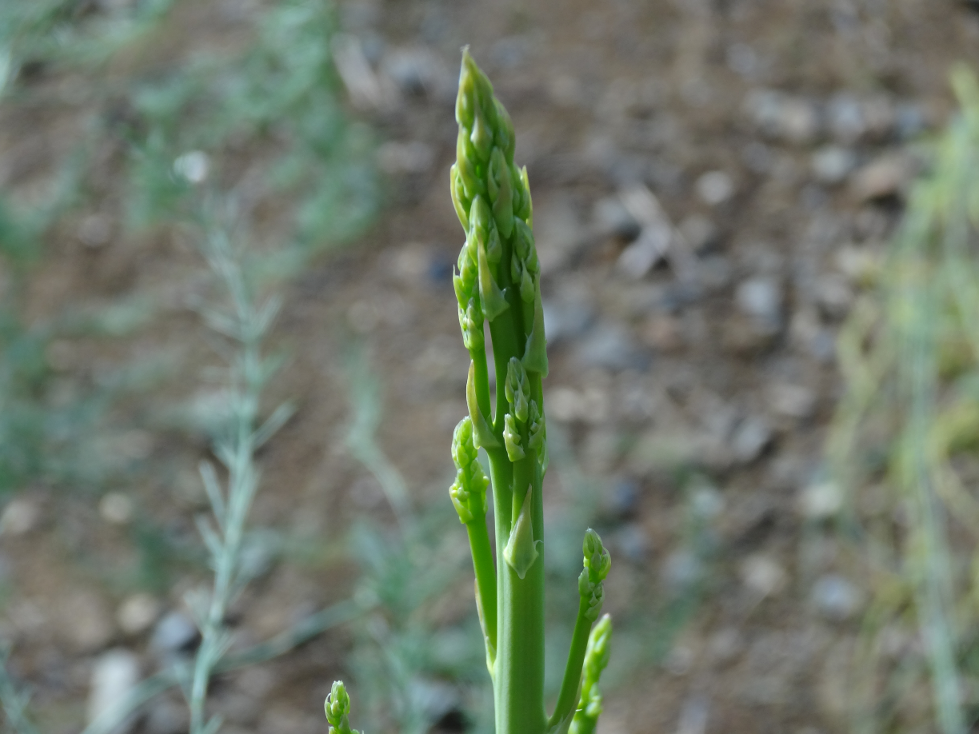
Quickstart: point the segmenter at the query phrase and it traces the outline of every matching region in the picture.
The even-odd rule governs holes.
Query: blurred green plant
[[[830,462],[852,510],[843,528],[874,594],[852,668],[853,722],[855,732],[939,730],[943,734],[965,734],[979,718],[979,504],[975,492],[979,475],[979,267],[979,87],[971,71],[957,67],[951,78],[961,109],[932,148],[928,172],[911,190],[906,214],[875,288],[861,298],[840,335],[837,354],[847,390],[838,408],[829,442]]]

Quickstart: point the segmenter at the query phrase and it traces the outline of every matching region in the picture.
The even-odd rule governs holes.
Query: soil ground
[[[827,523],[835,499],[825,480],[824,439],[841,387],[835,365],[834,342],[867,272],[885,251],[917,163],[916,140],[946,123],[953,108],[947,73],[954,61],[979,62],[979,15],[967,4],[918,0],[763,0],[467,2],[405,1],[342,3],[340,17],[388,90],[377,105],[350,109],[379,133],[379,162],[389,175],[387,206],[367,234],[351,245],[318,258],[286,288],[273,340],[289,357],[267,400],[292,400],[297,414],[261,452],[262,483],[253,523],[293,538],[339,538],[358,514],[393,523],[379,486],[344,448],[351,384],[343,363],[353,344],[362,345],[384,391],[379,443],[403,476],[417,508],[445,496],[452,428],[465,411],[466,354],[460,341],[449,275],[463,237],[448,196],[447,170],[455,155],[454,82],[460,47],[467,43],[513,117],[519,162],[529,168],[553,368],[545,386],[550,420],[570,451],[555,460],[548,511],[558,516],[574,503],[578,483],[594,487],[592,516],[609,538],[615,564],[608,582],[608,610],[639,626],[646,609],[664,625],[659,633],[626,637],[620,654],[646,662],[621,670],[609,686],[601,733],[840,732],[849,729],[849,654],[857,641],[866,595]],[[166,359],[178,374],[126,399],[116,413],[121,430],[105,449],[138,467],[139,486],[128,487],[140,518],[182,547],[194,546],[193,514],[202,506],[193,466],[208,454],[206,441],[166,425],[166,406],[209,396],[203,370],[220,364],[187,298],[205,289],[200,255],[180,231],[114,236],[98,247],[86,246],[65,224],[28,286],[29,319],[148,293],[164,304],[160,315],[134,338],[59,340],[51,352],[65,390],[80,389],[120,363]],[[152,555],[131,522],[112,524],[93,493],[67,494],[38,485],[22,495],[39,514],[27,531],[0,539],[8,593],[5,630],[14,643],[11,669],[35,688],[35,703],[50,731],[78,730],[95,657],[115,645],[136,651],[147,673],[155,667],[148,629],[129,635],[115,620],[132,587],[113,582]],[[351,633],[331,632],[288,656],[221,683],[214,697],[237,731],[325,732],[320,706],[333,676],[346,672]],[[238,634],[255,641],[277,633],[306,611],[345,597],[356,575],[335,562],[337,543],[319,543],[308,558],[299,550],[259,580],[236,606]],[[52,155],[74,135],[84,111],[35,111],[0,118],[0,170],[30,148]],[[177,8],[171,37],[191,46],[243,41],[217,24],[219,2]],[[176,609],[199,572],[183,557],[152,592],[163,612]],[[45,175],[46,154],[37,153],[4,181],[25,202]],[[662,600],[696,587],[695,600],[668,632]],[[179,697],[170,697],[137,730],[166,732],[166,705],[179,732]],[[275,215],[257,213],[256,239],[275,241]],[[631,646],[655,646],[658,635],[669,652],[645,658]],[[103,202],[121,195],[104,183]],[[441,611],[453,621],[470,610]]]

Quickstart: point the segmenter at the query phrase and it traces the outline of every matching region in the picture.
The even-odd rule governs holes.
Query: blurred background
[[[231,556],[246,586],[222,616],[233,636],[212,680],[206,711],[223,717],[223,732],[325,733],[322,705],[334,677],[344,677],[353,699],[352,724],[371,732],[490,732],[492,703],[475,612],[468,544],[449,501],[451,430],[464,414],[467,354],[461,343],[450,277],[463,237],[448,194],[448,168],[455,156],[454,95],[461,46],[468,44],[515,121],[518,163],[529,166],[551,363],[546,389],[551,467],[547,477],[548,685],[556,691],[575,613],[582,529],[596,527],[614,555],[605,606],[617,624],[600,733],[971,732],[979,714],[979,266],[979,84],[979,4],[949,0],[492,0],[0,0],[0,638],[7,653],[0,692],[10,732],[188,732],[184,687],[200,648],[193,592],[213,587],[212,566]],[[240,544],[213,544],[214,493],[255,494]],[[228,458],[242,427],[259,429],[238,465]]]

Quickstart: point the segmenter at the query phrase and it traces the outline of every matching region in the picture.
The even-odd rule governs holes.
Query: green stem
[[[489,661],[495,661],[497,638],[497,582],[485,515],[476,518],[466,525],[469,539],[478,593],[485,633],[489,647],[487,652]]]
[[[482,347],[469,351],[474,365],[474,377],[476,389],[477,403],[481,412],[486,420],[492,424],[492,419],[490,409],[488,374],[485,346],[480,346]]]
[[[567,662],[558,699],[553,713],[548,721],[548,728],[560,723],[574,712],[579,700],[582,670],[592,623],[586,616],[588,609],[587,599],[581,597],[580,601]]]

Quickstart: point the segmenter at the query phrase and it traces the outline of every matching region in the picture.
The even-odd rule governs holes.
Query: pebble
[[[620,519],[625,519],[633,517],[639,509],[640,491],[638,482],[633,479],[623,478],[614,482],[606,498],[606,507],[609,514]]]
[[[902,156],[895,154],[887,154],[858,169],[851,178],[850,187],[851,194],[858,203],[865,203],[902,195],[910,182],[912,173],[907,160]]]
[[[636,240],[623,250],[618,259],[616,265],[619,272],[629,278],[636,280],[643,278],[661,261],[665,258],[669,250],[672,238],[672,229],[666,222],[645,226]]]
[[[381,170],[390,175],[413,174],[422,174],[431,170],[435,160],[435,154],[432,146],[420,141],[412,141],[404,142],[390,141],[381,145],[377,152],[377,162]]]
[[[101,247],[110,241],[112,234],[112,227],[110,219],[107,216],[95,213],[87,216],[79,223],[78,234],[79,240],[86,246],[93,249]]]
[[[857,163],[856,154],[851,149],[835,145],[829,145],[819,149],[813,154],[811,167],[814,176],[819,183],[826,185],[836,185],[844,182],[849,175],[854,169]]]
[[[695,214],[682,219],[678,227],[680,233],[689,248],[698,254],[702,254],[713,248],[717,243],[719,233],[717,228],[709,218]]]
[[[383,71],[404,94],[429,94],[435,96],[443,96],[452,83],[451,75],[435,52],[424,46],[410,47],[390,50],[382,60],[381,66]]]
[[[146,593],[136,593],[123,600],[116,612],[116,619],[122,631],[129,635],[138,635],[148,630],[158,619],[160,611],[160,603],[153,595]]]
[[[833,621],[844,621],[854,616],[861,606],[863,601],[863,594],[859,588],[840,574],[826,574],[818,579],[815,583],[812,590],[812,601],[817,610],[827,618]]]
[[[89,653],[103,648],[110,643],[114,635],[111,612],[104,600],[94,592],[85,590],[70,593],[62,600],[59,612],[60,623],[72,647],[79,653]]]
[[[578,344],[575,350],[575,357],[580,365],[586,367],[599,367],[609,369],[620,370],[636,366],[643,358],[637,351],[632,340],[623,328],[613,323],[606,322],[595,326]]]
[[[108,492],[101,499],[99,503],[99,512],[102,518],[107,522],[114,525],[126,525],[131,521],[134,511],[133,500],[127,495],[120,492]]]
[[[735,191],[734,183],[730,175],[723,171],[717,170],[704,173],[696,181],[695,188],[700,198],[709,205],[719,205],[729,200],[733,195]]]
[[[0,518],[0,535],[19,536],[25,535],[37,527],[41,516],[40,507],[38,503],[30,499],[22,497],[14,497],[6,505]]]
[[[579,222],[577,210],[573,202],[565,197],[535,205],[534,216],[534,230],[541,270],[545,275],[551,274],[567,265],[584,244],[584,229]]]
[[[798,511],[804,518],[816,521],[827,520],[836,516],[843,508],[844,499],[842,491],[838,484],[830,481],[812,483],[800,492],[797,503]]]
[[[768,555],[754,554],[745,559],[740,565],[739,574],[746,587],[761,597],[766,597],[777,593],[784,587],[788,580],[788,575],[784,568],[774,559]]]
[[[148,707],[144,726],[147,734],[187,734],[189,723],[189,714],[186,704],[161,697],[153,701]],[[227,732],[227,728],[223,728],[221,732]]]
[[[775,413],[786,417],[799,419],[811,417],[816,406],[816,397],[812,390],[799,385],[783,384],[773,384],[768,392],[769,404]]]
[[[637,563],[641,563],[647,558],[650,547],[650,540],[646,531],[640,523],[629,523],[617,531],[613,538],[614,547],[628,560]]]
[[[842,275],[834,273],[821,275],[817,280],[815,286],[816,301],[822,313],[830,319],[842,319],[849,311],[854,299],[854,294],[846,278]]]
[[[758,458],[771,442],[773,438],[771,427],[762,419],[755,417],[748,417],[741,422],[734,431],[731,441],[731,449],[734,457],[738,462],[746,464],[751,462]]]
[[[705,570],[703,564],[698,556],[690,550],[683,549],[672,552],[663,563],[663,577],[665,584],[675,591],[681,591],[690,587],[699,582],[703,577]]]
[[[827,105],[826,113],[827,123],[830,133],[835,140],[844,145],[851,145],[859,141],[865,134],[867,130],[867,124],[859,99],[851,93],[841,92],[833,97]]]
[[[594,318],[594,310],[590,303],[583,300],[543,300],[542,304],[548,345],[552,346],[563,340],[575,339],[585,332],[591,324]]]
[[[196,643],[199,637],[198,629],[188,617],[179,611],[171,611],[161,618],[154,629],[150,645],[156,650],[163,653],[173,653],[189,651]]]
[[[816,106],[809,100],[803,98],[790,96],[774,90],[766,89],[756,89],[749,92],[745,99],[743,107],[745,111],[762,133],[770,137],[798,145],[811,143],[820,133],[820,117]]]
[[[136,686],[140,678],[140,665],[138,657],[131,651],[121,648],[117,648],[104,653],[95,660],[92,670],[87,712],[87,723],[91,723],[98,717],[111,714]],[[131,730],[135,722],[135,717],[131,714],[109,730],[115,734],[123,734]],[[117,712],[115,717],[120,718]]]
[[[858,287],[871,285],[876,280],[881,268],[881,254],[873,248],[850,246],[843,246],[834,254],[834,265],[846,278],[849,283]]]
[[[599,236],[613,236],[628,240],[633,240],[638,236],[641,230],[641,225],[625,206],[619,196],[608,196],[596,202],[593,210],[592,219],[594,231]]]
[[[735,300],[738,306],[744,313],[753,318],[758,325],[765,329],[777,330],[781,326],[782,318],[782,290],[778,279],[766,276],[756,276],[743,281],[736,287]]]

